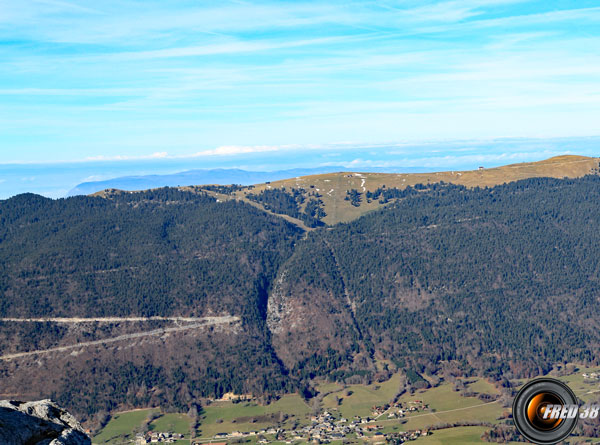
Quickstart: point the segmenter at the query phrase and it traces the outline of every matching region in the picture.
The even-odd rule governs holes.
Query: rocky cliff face
[[[0,401],[0,443],[6,445],[91,445],[91,440],[84,432],[78,421],[70,414],[49,400],[41,400],[32,402]]]

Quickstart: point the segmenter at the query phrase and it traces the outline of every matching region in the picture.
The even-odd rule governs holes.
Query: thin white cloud
[[[398,7],[382,3],[356,2],[352,3],[336,2],[329,3],[301,2],[265,2],[260,4],[246,3],[234,4],[221,2],[216,6],[188,6],[172,5],[168,7],[164,2],[112,2],[100,3],[102,11],[97,9],[97,4],[90,3],[93,7],[55,0],[42,0],[33,4],[10,8],[0,19],[7,25],[14,24],[19,34],[27,32],[46,42],[98,44],[114,43],[125,46],[133,42],[152,42],[160,45],[178,34],[233,35],[255,30],[296,30],[306,28],[322,27],[326,29],[344,27],[348,31],[414,31],[413,27],[428,24],[449,24],[460,23],[480,15],[485,7],[518,3],[524,0],[495,0],[491,1],[471,0],[434,2],[424,5]],[[83,20],[77,15],[56,18],[56,10],[73,12],[80,11],[85,19],[91,13],[98,14],[95,20]],[[48,26],[35,26],[44,22]]]
[[[328,38],[305,39],[285,41],[264,40],[260,41],[236,41],[223,43],[195,46],[170,48],[150,51],[126,52],[116,54],[113,58],[126,60],[153,59],[187,57],[208,56],[230,54],[235,54],[275,50],[327,44],[351,40],[357,41],[357,38],[351,37],[326,37]]]
[[[168,157],[168,152],[156,152],[149,155],[133,156],[125,155],[121,155],[111,156],[101,155],[86,157],[83,161],[123,161],[136,160],[159,159],[163,159]]]
[[[91,14],[103,14],[100,10],[94,9],[69,2],[56,0],[34,0],[34,3],[44,6],[49,6],[53,8],[54,12],[58,11],[77,12],[81,12]]]
[[[15,152],[31,150],[30,159],[54,156],[47,153],[77,153],[81,146],[96,159],[131,159],[136,154],[169,151],[166,159],[186,153],[205,153],[198,156],[230,156],[285,149],[286,144],[326,144],[340,140],[405,139],[511,136],[551,136],[597,134],[595,118],[600,111],[600,54],[597,50],[600,8],[572,9],[578,5],[560,5],[565,11],[540,2],[523,8],[511,6],[514,0],[483,0],[355,2],[290,2],[232,3],[188,2],[181,3],[73,0],[26,0],[0,5],[0,38],[8,36],[16,43],[3,46],[0,67],[0,138],[8,146],[16,142]],[[78,10],[72,6],[102,10],[100,15]]]
[[[228,146],[221,146],[214,149],[201,151],[191,155],[191,157],[214,156],[228,156],[253,153],[272,152],[297,148],[297,146],[246,146],[230,145]]]
[[[369,160],[358,158],[349,162],[345,162],[331,163],[332,165],[339,164],[349,169],[366,168],[378,168],[393,167],[403,165],[396,161],[379,161]]]
[[[506,30],[523,27],[527,29],[531,29],[541,25],[548,25],[558,23],[564,23],[575,22],[580,26],[586,23],[596,23],[600,21],[600,7],[593,7],[589,8],[572,8],[539,13],[522,14],[518,14],[497,18],[486,18],[458,23],[454,23],[443,25],[429,25],[412,30],[417,34],[434,33],[446,33],[459,31],[463,32],[494,28]]]
[[[546,159],[555,156],[568,154],[572,154],[571,150],[558,149],[553,150],[538,150],[532,151],[510,152],[472,154],[462,155],[430,156],[426,156],[415,158],[398,159],[399,165],[411,167],[450,168],[460,166],[465,166],[477,164],[482,165],[500,165]]]

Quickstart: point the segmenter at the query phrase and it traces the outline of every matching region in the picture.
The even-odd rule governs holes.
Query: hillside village
[[[261,444],[342,443],[401,444],[416,441],[433,434],[433,440],[439,443],[461,434],[474,440],[487,440],[489,429],[495,425],[505,425],[509,412],[491,382],[475,378],[464,382],[467,388],[459,392],[456,385],[449,382],[399,398],[394,396],[397,381],[391,379],[386,388],[375,386],[353,388],[344,392],[345,399],[339,399],[339,386],[322,387],[325,397],[320,402],[318,411],[313,411],[298,398],[295,403],[302,407],[295,412],[292,402],[296,396],[288,396],[273,402],[269,409],[257,405],[257,399],[250,394],[227,394],[206,404],[206,411],[197,419],[198,424],[184,414],[166,413],[157,416],[157,410],[127,412],[128,420],[117,416],[115,422],[132,426],[132,433],[118,436],[118,428],[98,437],[94,444],[132,444],[138,445],[157,444],[194,445]],[[597,399],[600,368],[580,368],[569,366],[555,370],[556,375],[564,374],[561,378],[588,403]],[[150,431],[139,433],[140,429],[134,430],[136,422],[146,423]],[[378,400],[365,405],[363,397],[376,396]],[[150,418],[156,422],[147,423]]]
[[[395,404],[390,408],[374,407],[373,417],[363,418],[357,415],[352,419],[336,418],[331,412],[325,411],[317,416],[311,417],[311,424],[298,429],[290,430],[271,428],[258,431],[223,433],[215,435],[214,439],[233,439],[257,436],[259,437],[258,443],[267,444],[275,441],[279,442],[283,441],[288,444],[296,442],[329,443],[333,441],[344,439],[349,436],[360,439],[365,438],[381,439],[383,442],[392,437],[400,439],[400,443],[429,434],[427,430],[419,430],[388,434],[379,431],[383,428],[380,424],[374,423],[377,418],[384,417],[389,419],[404,417],[407,412],[428,408],[424,406],[415,405],[404,409],[400,404]],[[271,439],[266,437],[271,435]]]
[[[235,431],[227,433],[218,433],[211,439],[226,441],[237,440],[247,438],[258,438],[257,443],[262,444],[268,444],[274,442],[283,442],[290,444],[299,442],[326,443],[342,440],[349,436],[353,438],[386,442],[401,443],[429,434],[428,429],[401,432],[387,433],[381,432],[383,425],[375,423],[380,419],[399,419],[404,417],[409,413],[421,411],[429,411],[428,405],[419,400],[409,401],[406,406],[400,403],[387,404],[382,406],[373,406],[371,416],[365,417],[355,416],[351,419],[340,417],[336,414],[325,411],[310,418],[311,424],[294,429],[288,430],[278,427],[274,427],[253,431],[245,432]],[[183,438],[183,435],[170,432],[157,432],[153,431],[145,434],[138,434],[135,441],[135,445],[141,445],[155,443],[173,443]],[[193,441],[191,445],[202,445],[207,442],[204,440]]]

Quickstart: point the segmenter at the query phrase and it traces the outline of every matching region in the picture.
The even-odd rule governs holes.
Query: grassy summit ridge
[[[380,187],[404,189],[409,186],[413,187],[418,184],[449,183],[471,187],[489,187],[518,180],[538,177],[569,178],[581,177],[587,174],[598,174],[599,158],[570,155],[563,155],[550,158],[542,161],[513,164],[499,167],[465,171],[448,171],[429,173],[411,173],[401,174],[389,173],[343,172],[306,176],[276,181],[266,184],[257,184],[250,190],[245,188],[234,193],[236,197],[246,200],[249,194],[258,194],[264,190],[283,189],[304,189],[306,200],[315,195],[322,201],[324,210],[327,215],[323,218],[323,222],[330,225],[353,220],[368,212],[382,207],[378,200],[366,201],[364,194],[368,191],[373,192]],[[349,190],[356,190],[363,195],[359,206],[354,206],[346,198]]]

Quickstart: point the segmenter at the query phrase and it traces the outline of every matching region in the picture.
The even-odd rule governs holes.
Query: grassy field
[[[109,422],[100,433],[94,437],[93,442],[96,444],[122,442],[126,440],[130,440],[134,438],[134,429],[142,425],[143,422],[148,416],[152,412],[158,411],[158,409],[146,409],[120,413],[114,415]]]
[[[577,366],[578,369],[575,373],[568,376],[560,377],[559,379],[565,382],[573,391],[578,397],[587,402],[597,402],[600,397],[600,380],[592,381],[584,379],[582,373],[589,373],[593,372],[600,373],[600,368],[597,367],[593,368],[587,368],[583,366]]]
[[[484,427],[457,427],[459,428],[444,429],[435,431],[430,435],[417,439],[414,443],[421,445],[462,445],[488,443],[482,440],[481,435],[488,429]]]
[[[436,183],[441,181],[473,187],[493,186],[517,180],[535,177],[580,177],[594,172],[598,167],[598,158],[566,155],[554,157],[543,161],[515,164],[493,168],[469,171],[452,171],[429,173],[395,174],[385,173],[364,173],[346,172],[316,175],[286,179],[266,184],[258,184],[250,193],[259,193],[266,188],[302,188],[310,192],[316,192],[321,196],[327,215],[323,220],[328,224],[351,221],[370,211],[381,207],[377,200],[368,204],[363,194],[362,204],[357,208],[345,200],[347,190],[355,189],[362,193],[375,190],[381,186],[401,188],[418,184]],[[236,198],[244,200],[248,190],[236,192]]]
[[[164,415],[153,421],[150,425],[150,430],[161,432],[170,432],[182,434],[186,437],[189,437],[190,433],[190,425],[191,419],[185,414],[176,414],[170,413]]]
[[[450,410],[446,412],[426,413],[419,413],[414,415],[410,415],[405,418],[406,422],[403,426],[403,430],[409,430],[420,429],[443,423],[452,423],[463,420],[489,422],[495,422],[504,410],[498,403],[489,403],[484,405],[476,405],[466,408],[461,408]]]
[[[326,409],[335,409],[343,416],[347,418],[351,418],[356,415],[365,417],[371,415],[373,406],[378,405],[383,405],[390,402],[398,392],[400,377],[399,375],[395,375],[386,382],[369,385],[349,385],[340,391],[330,394],[323,399],[322,407]],[[341,403],[337,403],[339,398],[342,398]]]
[[[257,431],[278,425],[289,430],[295,426],[310,424],[311,409],[299,395],[287,395],[266,406],[251,402],[234,403],[229,401],[218,401],[205,406],[196,437],[208,439],[221,432],[246,431]],[[401,419],[388,419],[386,413],[373,422],[384,427],[383,432],[394,432],[421,429],[444,423],[452,423],[465,420],[495,423],[506,410],[498,402],[485,403],[476,397],[464,397],[453,389],[453,384],[444,383],[437,387],[418,391],[413,394],[405,393],[398,399],[405,405],[417,400],[429,405],[430,410],[417,411]],[[401,375],[395,375],[386,382],[364,385],[346,385],[324,382],[316,386],[322,394],[329,394],[322,399],[321,409],[330,411],[336,416],[351,419],[356,415],[364,417],[372,416],[372,407],[384,405],[394,399],[398,391]],[[102,431],[94,439],[94,444],[121,443],[133,439],[135,429],[140,426],[153,409],[117,413]],[[428,444],[481,443],[480,437],[485,427],[461,427],[435,431],[432,436],[418,439],[418,443]],[[579,365],[573,374],[560,378],[574,390],[577,395],[587,401],[596,400],[600,395],[600,381],[584,381],[582,374],[600,371],[600,368],[586,368]],[[170,431],[183,434],[189,438],[190,419],[184,414],[166,414],[151,422],[150,429],[157,431]],[[477,378],[464,379],[468,391],[480,393],[495,394],[499,391],[488,380]],[[189,444],[189,439],[180,444]],[[252,438],[251,443],[256,442],[256,438]]]
[[[297,421],[301,423],[307,423],[310,411],[310,407],[297,395],[287,395],[266,406],[259,405],[253,402],[234,403],[230,402],[215,402],[204,408],[205,413],[202,417],[200,427],[196,434],[201,437],[213,437],[216,433],[238,431],[255,431],[272,426],[287,414],[286,427]]]
[[[399,401],[410,406],[408,402],[419,400],[428,405],[432,411],[419,411],[404,418],[402,430],[417,429],[441,423],[449,423],[466,419],[475,421],[494,422],[505,410],[497,403],[486,404],[476,397],[464,397],[454,390],[452,384],[443,384],[437,387],[419,391],[411,395],[407,393],[400,397]],[[322,407],[338,413],[342,416],[348,418],[358,415],[365,417],[372,415],[372,407],[377,405],[381,406],[393,400],[398,391],[399,377],[398,374],[385,383],[367,386],[361,385],[350,385],[345,388],[330,394],[323,399]],[[468,390],[481,393],[498,394],[497,388],[485,379],[473,379],[469,379]],[[377,423],[384,425],[398,424],[399,420],[390,420],[384,415],[379,418]],[[347,396],[348,391],[352,394]]]
[[[331,383],[329,382],[325,382],[317,385],[317,390],[318,388],[319,393],[326,394],[332,392],[341,391],[339,390],[343,389],[343,385],[340,384],[335,382]]]
[[[477,379],[469,378],[464,380],[468,389],[468,391],[475,392],[482,394],[487,394],[496,395],[501,392],[491,383],[485,379]]]
[[[474,397],[464,397],[460,396],[460,393],[453,390],[453,385],[449,384],[442,384],[440,386],[426,390],[417,391],[414,395],[404,394],[400,399],[401,402],[406,403],[417,400],[423,401],[423,403],[428,404],[432,410],[443,411],[459,408],[463,408],[475,405],[480,405],[482,402],[478,399]]]
[[[558,376],[558,377],[551,373],[548,377],[556,378],[564,382],[572,389],[576,396],[583,400],[585,402],[592,402],[596,403],[600,398],[600,380],[592,380],[583,378],[583,373],[600,373],[600,367],[587,367],[583,365],[571,364],[576,368],[575,372],[572,372],[565,376]],[[512,382],[520,382],[518,387],[530,380],[521,380]]]

